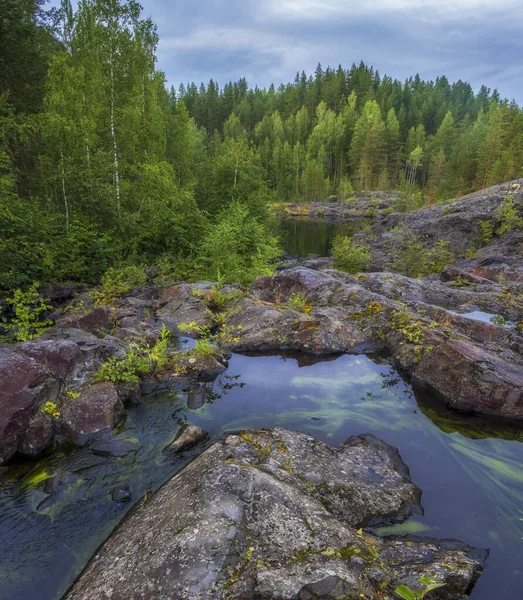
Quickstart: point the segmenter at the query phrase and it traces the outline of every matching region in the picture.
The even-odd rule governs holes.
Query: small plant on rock
[[[52,307],[39,295],[38,290],[39,284],[35,282],[25,293],[19,289],[15,290],[12,297],[7,298],[7,302],[12,305],[15,315],[9,326],[15,330],[15,336],[18,341],[23,341],[32,339],[40,335],[51,326],[52,322],[48,320],[41,320],[44,313]]]
[[[479,221],[478,226],[478,233],[479,241],[481,245],[486,245],[492,238],[494,234],[493,222],[490,220],[482,220],[484,221]]]
[[[57,404],[49,401],[44,404],[41,409],[42,414],[50,416],[54,418],[58,418],[60,415]]]
[[[303,313],[310,314],[313,308],[312,304],[306,300],[305,296],[302,293],[296,292],[291,295],[289,300],[289,304],[292,309]]]
[[[417,580],[424,586],[424,590],[413,590],[405,585],[396,586],[395,591],[399,596],[405,600],[423,600],[430,591],[442,587],[447,584],[441,581],[436,581],[434,578],[422,577]]]
[[[191,352],[192,355],[202,357],[214,356],[218,353],[217,348],[207,339],[200,339],[195,342],[195,345]]]

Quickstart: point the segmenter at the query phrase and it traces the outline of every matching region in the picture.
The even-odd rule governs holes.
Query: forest
[[[220,87],[217,82],[167,87],[164,75],[156,67],[157,31],[153,21],[142,16],[142,8],[135,0],[81,0],[75,12],[69,0],[63,0],[60,9],[46,10],[44,0],[13,0],[0,6],[0,291],[27,287],[35,281],[71,281],[95,285],[110,268],[154,266],[172,278],[247,283],[259,274],[268,273],[280,252],[275,226],[270,217],[270,203],[320,201],[335,195],[340,202],[350,202],[354,191],[397,190],[415,194],[418,205],[441,202],[523,175],[523,109],[483,85],[477,93],[464,81],[450,83],[444,76],[425,82],[417,75],[401,83],[362,63],[336,69],[317,67],[313,75],[297,74],[292,84],[252,89],[244,78]]]

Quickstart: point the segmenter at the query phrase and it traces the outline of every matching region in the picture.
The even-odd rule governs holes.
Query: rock
[[[42,284],[39,289],[39,294],[46,299],[50,300],[53,303],[62,303],[85,291],[85,288],[76,284],[64,284],[55,282],[55,283]]]
[[[187,408],[190,410],[196,410],[202,407],[205,403],[206,396],[206,392],[204,388],[200,386],[201,387],[192,388],[188,390],[187,395]]]
[[[208,437],[208,433],[199,427],[192,425],[184,425],[179,431],[175,439],[166,449],[175,452],[181,452],[199,443]]]
[[[137,443],[130,440],[118,439],[111,435],[108,436],[104,435],[96,437],[89,445],[89,450],[95,454],[102,456],[123,457],[137,450]]]
[[[68,313],[57,321],[57,326],[63,329],[77,329],[85,331],[89,333],[98,335],[111,330],[116,322],[109,306],[101,306],[82,314]]]
[[[76,444],[81,445],[85,444],[93,435],[103,431],[111,431],[124,416],[124,409],[114,384],[110,382],[104,382],[86,386],[79,390],[80,396],[76,398],[66,398],[61,409],[61,415],[64,429],[68,438]]]
[[[60,473],[46,480],[43,491],[49,495],[39,503],[37,507],[37,513],[49,514],[61,506],[74,500],[76,490],[86,481],[76,475],[68,473]]]
[[[30,357],[19,354],[8,348],[2,348],[0,352],[0,465],[5,463],[17,452],[27,433],[24,448],[30,451],[31,443],[41,444],[42,437],[36,434],[37,430],[42,431],[42,427],[34,420],[44,402],[56,400],[58,389],[40,365]],[[41,442],[36,442],[37,437]]]
[[[493,283],[488,279],[463,270],[456,267],[447,267],[442,270],[440,277],[440,281],[445,282],[455,281],[458,279],[469,283],[480,284],[488,284]]]
[[[497,314],[520,315],[518,295],[510,293],[493,282],[470,278],[471,287],[451,287],[433,278],[418,280],[391,273],[361,274],[357,277],[329,269],[319,271],[300,266],[281,270],[276,276],[258,278],[247,293],[236,299],[226,322],[231,334],[220,342],[222,348],[235,352],[293,350],[324,356],[345,352],[357,353],[381,350],[388,352],[396,366],[420,383],[428,387],[454,408],[486,414],[523,418],[523,399],[519,372],[523,372],[523,335],[517,330],[477,321],[456,314],[472,304]],[[189,354],[177,360],[176,372],[161,377],[169,386],[188,386],[183,377],[214,378],[227,364],[217,357],[193,357]],[[201,294],[188,286],[179,286],[161,301],[170,306],[171,319],[178,322],[184,321]],[[455,390],[450,388],[449,381],[459,382]],[[202,284],[197,289],[209,289],[209,284]]]
[[[226,370],[228,363],[227,352],[217,349],[215,355],[205,356],[191,355],[191,353],[180,355],[175,364],[176,372],[156,376],[162,381],[168,383],[176,383],[182,380],[186,381],[186,388],[191,379],[199,381],[210,382],[215,380],[217,376]]]
[[[381,538],[358,529],[369,523],[400,521],[419,508],[419,490],[411,483],[407,469],[396,450],[370,435],[351,438],[339,449],[331,448],[307,435],[279,429],[241,434],[211,446],[164,485],[144,507],[132,514],[97,552],[83,573],[67,594],[65,600],[86,600],[109,597],[113,600],[150,597],[196,600],[349,598],[378,598],[378,592],[391,595],[398,584],[415,582],[421,576],[432,576],[445,582],[445,599],[456,600],[470,592],[482,570],[487,553],[456,542],[414,538]]]
[[[132,496],[130,486],[128,485],[121,485],[123,486],[115,487],[111,492],[111,498],[114,502],[119,503],[125,503],[130,501]]]
[[[194,295],[199,292],[203,296],[212,286],[212,284],[197,284],[193,285],[181,284],[168,289],[158,300],[157,306],[161,309],[156,313],[159,320],[176,329],[182,323],[189,323],[193,322],[199,327],[212,325],[212,318],[205,303],[200,295]],[[180,332],[191,337],[192,333]]]
[[[76,342],[69,339],[37,339],[22,343],[19,348],[19,351],[34,359],[45,368],[46,371],[55,377],[65,379],[71,367],[71,363],[82,353],[80,347]]]
[[[51,416],[40,411],[35,414],[30,421],[18,447],[18,451],[25,456],[34,457],[38,456],[50,447],[54,438],[54,434],[53,421]]]

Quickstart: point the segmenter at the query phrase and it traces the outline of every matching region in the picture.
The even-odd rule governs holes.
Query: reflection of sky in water
[[[415,482],[423,491],[424,515],[398,527],[397,532],[457,538],[477,546],[493,548],[489,566],[473,594],[472,600],[509,600],[518,597],[523,584],[523,575],[519,572],[523,559],[523,521],[523,479],[521,431],[506,426],[486,425],[478,417],[461,416],[447,410],[432,397],[416,392],[418,397],[387,363],[362,356],[343,356],[317,361],[303,355],[292,357],[234,355],[227,372],[217,381],[186,393],[147,397],[145,405],[131,410],[117,437],[137,442],[135,451],[123,458],[99,457],[84,449],[54,455],[40,462],[4,468],[0,489],[0,600],[47,600],[64,587],[128,508],[110,501],[110,491],[116,484],[131,483],[134,501],[161,484],[184,462],[163,452],[183,421],[203,427],[215,438],[231,430],[280,426],[306,431],[332,445],[342,443],[347,437],[368,431],[399,448]],[[59,502],[37,506],[47,498],[37,480],[55,473],[74,473],[77,477]]]
[[[492,323],[496,324],[497,320],[501,326],[508,327],[514,327],[515,323],[506,319],[505,323],[502,316],[501,318],[500,315],[479,310],[464,313],[460,313],[453,311],[448,311],[453,313],[469,319],[475,320],[488,323]]]

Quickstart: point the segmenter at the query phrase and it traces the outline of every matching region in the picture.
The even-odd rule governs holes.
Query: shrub
[[[195,345],[191,352],[192,355],[197,356],[205,357],[209,356],[213,356],[218,353],[216,347],[207,339],[200,339],[195,342]]]
[[[15,336],[18,341],[23,341],[32,339],[40,335],[52,325],[51,321],[47,320],[40,320],[44,313],[52,307],[39,295],[38,291],[39,283],[36,282],[25,292],[19,289],[15,290],[12,297],[7,298],[7,302],[12,305],[15,315],[8,327],[15,329]]]
[[[112,267],[106,271],[101,280],[101,285],[91,291],[91,295],[96,305],[105,305],[111,303],[125,294],[135,287],[146,284],[145,266],[129,265],[120,269]]]
[[[208,234],[201,243],[199,255],[206,266],[206,276],[219,282],[248,284],[259,275],[270,275],[275,271],[270,263],[280,256],[281,252],[277,244],[277,240],[269,234],[265,225],[249,214],[249,210],[238,202],[233,202],[220,216],[216,224],[211,227]]]
[[[397,212],[411,212],[420,208],[424,205],[424,198],[422,192],[416,186],[406,185],[397,195],[394,199],[394,206]]]
[[[169,358],[168,349],[171,333],[164,325],[162,328],[159,339],[152,348],[142,344],[132,343],[130,346],[123,359],[116,357],[111,357],[105,362],[97,373],[95,377],[97,381],[105,381],[138,383],[142,376],[156,371],[164,367],[168,362]]]
[[[454,261],[454,254],[450,248],[447,241],[440,240],[432,247],[426,245],[420,237],[402,233],[406,236],[402,247],[396,251],[395,257],[391,265],[393,271],[400,273],[409,277],[416,278],[439,272]]]
[[[523,230],[523,218],[519,213],[513,194],[509,194],[506,198],[499,206],[496,212],[497,217],[500,219],[500,225],[496,231],[496,235],[502,235],[513,230]]]
[[[349,273],[354,274],[364,270],[370,261],[370,251],[368,247],[363,245],[356,245],[351,238],[344,236],[337,236],[334,241],[331,253],[335,260],[335,267]]]
[[[484,221],[479,221],[478,226],[478,235],[480,244],[483,245],[487,244],[492,238],[494,233],[492,220],[482,220]]]

